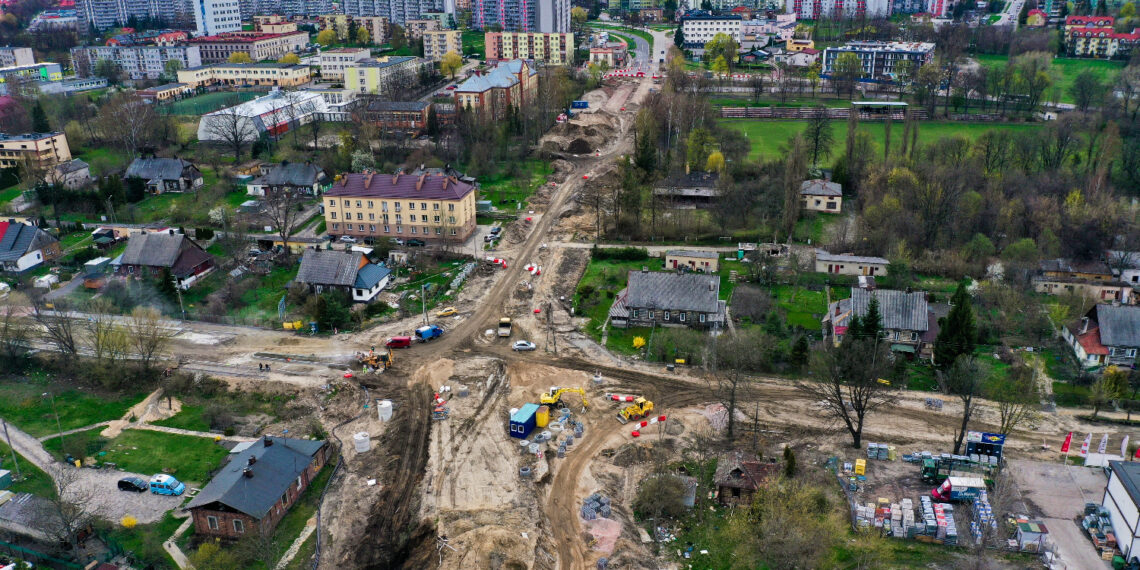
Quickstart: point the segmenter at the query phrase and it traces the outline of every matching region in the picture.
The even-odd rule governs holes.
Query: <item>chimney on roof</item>
[[[1088,332],[1089,321],[1090,321],[1089,317],[1083,316],[1081,320],[1080,334],[1084,334]]]
[[[427,174],[426,173],[421,175],[416,183],[416,190],[417,192],[421,190],[425,180],[427,176]]]
[[[398,181],[400,175],[398,171],[397,173],[393,175],[392,181],[392,185],[396,185]]]
[[[257,459],[256,457],[251,455],[248,459],[247,465],[250,466],[254,465],[256,463]]]
[[[247,467],[243,468],[242,472],[244,477],[248,478],[252,478],[253,476],[253,471],[251,468]]]
[[[371,171],[366,171],[364,178],[364,188],[366,189],[370,188],[370,185],[374,175]]]
[[[270,436],[266,435],[263,439],[263,443],[265,448],[272,446],[274,442],[273,441],[270,437]]]

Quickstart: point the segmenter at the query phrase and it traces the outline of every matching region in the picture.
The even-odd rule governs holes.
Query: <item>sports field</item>
[[[253,91],[242,91],[240,92],[219,92],[204,94],[189,98],[161,107],[166,114],[179,115],[189,115],[198,116],[248,101],[265,94],[265,92]]]

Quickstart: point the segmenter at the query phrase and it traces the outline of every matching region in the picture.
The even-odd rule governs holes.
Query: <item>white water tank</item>
[[[378,419],[381,421],[387,421],[391,419],[393,411],[393,403],[389,400],[381,400],[377,403]]]
[[[354,446],[357,453],[364,453],[370,451],[370,435],[366,432],[359,432],[353,435]]]

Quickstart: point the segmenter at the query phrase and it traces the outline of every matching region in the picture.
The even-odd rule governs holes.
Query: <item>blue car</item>
[[[183,494],[185,490],[185,485],[172,476],[167,474],[155,474],[150,481],[150,491],[155,494],[179,496]]]

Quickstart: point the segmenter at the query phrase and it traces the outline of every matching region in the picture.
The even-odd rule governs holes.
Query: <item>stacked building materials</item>
[[[1115,551],[1117,547],[1117,542],[1108,511],[1097,504],[1092,513],[1086,515],[1082,520],[1081,525],[1087,531],[1097,550],[1102,556],[1107,556]],[[1089,511],[1088,505],[1085,512]]]
[[[974,537],[976,544],[981,544],[987,527],[995,531],[998,529],[997,521],[993,515],[991,506],[988,501],[988,495],[986,491],[981,491],[978,497],[974,499],[973,503],[975,516],[973,521],[971,521],[971,532]]]
[[[594,520],[600,517],[605,518],[609,518],[612,514],[609,498],[598,493],[594,493],[586,498],[580,511],[583,519],[588,520]]]
[[[868,459],[876,460],[893,460],[892,454],[894,447],[884,443],[868,443],[867,450],[867,455]]]
[[[932,537],[936,540],[946,544],[957,545],[957,530],[953,512],[953,505],[933,502],[927,495],[920,498],[921,503],[922,523],[922,535]]]

